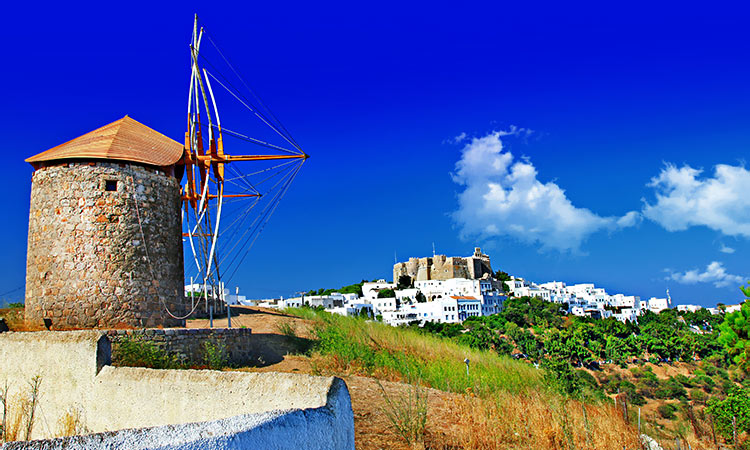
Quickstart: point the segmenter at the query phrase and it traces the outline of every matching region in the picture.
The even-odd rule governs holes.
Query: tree
[[[510,288],[508,284],[506,282],[511,280],[511,276],[506,272],[499,270],[495,273],[495,279],[496,279],[501,282],[502,282],[503,288],[505,292],[510,292]]]
[[[418,291],[415,297],[417,302],[419,303],[423,303],[427,302],[427,300],[424,294],[420,291]]]
[[[404,289],[413,288],[413,283],[412,278],[408,275],[402,275],[398,277],[397,285],[397,289],[401,290]]]
[[[714,398],[709,400],[706,412],[714,417],[717,430],[727,439],[731,438],[733,431],[733,418],[736,422],[737,433],[750,432],[750,388],[742,388],[736,387],[730,391],[725,399],[721,400]]]
[[[394,298],[395,296],[395,291],[392,289],[386,288],[378,291],[378,298]]]
[[[511,280],[511,279],[510,275],[506,272],[499,270],[495,273],[495,278],[500,281],[507,281]]]
[[[747,300],[742,303],[740,310],[725,315],[724,320],[719,327],[720,333],[718,340],[725,348],[729,356],[733,362],[742,368],[746,369],[750,368],[750,301]],[[750,284],[746,287],[741,287],[741,289],[746,296],[750,296]]]

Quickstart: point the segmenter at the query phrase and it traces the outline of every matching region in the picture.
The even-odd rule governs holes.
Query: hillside
[[[640,447],[636,428],[624,421],[613,405],[598,401],[581,402],[558,394],[547,387],[539,370],[528,364],[499,356],[493,352],[475,350],[438,337],[420,334],[412,330],[391,328],[378,323],[330,315],[309,310],[293,310],[287,314],[250,308],[233,318],[233,326],[247,326],[261,334],[276,333],[308,350],[301,354],[289,354],[276,364],[238,370],[263,371],[303,371],[308,373],[341,376],[346,380],[352,396],[358,449],[405,448],[420,447],[434,449],[569,448],[616,449]],[[420,410],[427,412],[423,436],[410,445],[387,416],[390,412],[418,422]],[[466,375],[464,358],[470,358],[470,374]],[[426,406],[421,408],[418,400],[426,396]],[[403,427],[411,431],[420,427],[413,424]],[[203,326],[198,320],[188,326]]]
[[[726,398],[733,388],[748,384],[747,374],[715,354],[700,360],[660,362],[622,356],[618,364],[595,361],[577,365],[556,358],[555,340],[549,340],[549,334],[567,333],[564,351],[586,360],[583,352],[571,352],[581,335],[579,327],[620,326],[609,322],[603,324],[579,323],[564,318],[555,329],[556,316],[546,317],[545,306],[517,321],[535,321],[544,316],[547,324],[521,327],[496,315],[459,324],[393,328],[376,322],[338,316],[307,308],[280,311],[241,307],[233,308],[232,327],[250,327],[262,348],[254,365],[226,370],[293,372],[344,377],[351,392],[358,449],[405,448],[455,449],[565,448],[604,449],[640,448],[637,426],[640,407],[642,431],[659,441],[665,449],[676,448],[676,438],[683,448],[702,449],[732,444],[706,407],[711,401]],[[23,325],[23,309],[13,308],[0,311],[13,331]],[[595,351],[596,333],[589,333],[585,348]],[[191,320],[187,327],[207,327],[207,320]],[[738,448],[748,444],[747,436],[740,427]],[[535,364],[532,353],[546,354],[540,365]],[[226,317],[214,320],[214,327],[227,326]],[[516,312],[511,302],[507,311],[512,318]],[[747,418],[739,417],[738,426],[743,427]],[[622,405],[628,404],[626,419]],[[469,359],[468,375],[464,359]]]
[[[284,313],[245,308],[245,313],[233,318],[233,325],[247,326],[262,334],[269,333],[284,336],[288,343],[300,346],[277,363],[243,370],[303,371],[309,373],[343,376],[350,386],[355,410],[358,448],[396,448],[394,442],[401,442],[406,449],[406,441],[393,434],[393,425],[387,419],[387,399],[377,382],[404,394],[415,395],[414,381],[425,387],[429,399],[424,444],[427,448],[518,448],[533,442],[532,448],[627,448],[637,444],[637,414],[640,406],[642,430],[670,449],[678,438],[684,447],[713,449],[713,434],[721,444],[723,438],[719,431],[713,430],[705,409],[708,393],[719,397],[738,374],[718,368],[708,361],[657,363],[603,364],[596,369],[578,369],[573,372],[584,388],[577,394],[566,394],[554,377],[545,376],[549,371],[538,369],[528,360],[515,361],[498,353],[497,349],[479,350],[460,343],[476,343],[477,328],[451,338],[412,328],[391,328],[378,323],[330,315],[309,309],[290,310]],[[623,420],[622,401],[628,404],[628,421]],[[471,374],[467,377],[463,359],[469,357]],[[607,436],[601,442],[593,442],[594,436]],[[390,430],[388,439],[383,437],[384,430]]]

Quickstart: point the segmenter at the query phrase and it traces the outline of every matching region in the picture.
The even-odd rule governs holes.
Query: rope
[[[263,219],[269,210],[275,202],[280,201],[279,195],[283,189],[275,192],[260,214],[252,221],[250,225],[240,237],[236,241],[234,245],[227,253],[227,257],[233,253],[235,248],[240,244],[248,233],[250,233],[250,237],[244,241],[243,246],[248,242],[258,228],[259,221]],[[269,193],[273,191],[276,187],[288,178],[294,178],[291,177],[295,170],[291,170],[279,179],[279,180],[273,187],[268,190]],[[228,265],[231,267],[238,255],[236,253]],[[291,179],[284,183],[286,185],[291,184]],[[298,164],[301,166],[301,162]]]
[[[2,297],[9,294],[13,293],[25,287],[25,284],[16,288],[1,294],[0,293],[0,297]]]
[[[268,120],[251,107],[236,94],[228,88],[217,78],[211,72],[207,72],[209,76],[216,80],[220,85],[251,112],[269,127],[273,130],[278,134],[290,144],[301,152],[302,150],[295,143],[282,133],[278,129],[268,122]]]
[[[287,192],[289,187],[304,163],[304,160],[302,160],[281,190],[281,195],[274,201],[272,209],[266,216],[260,229],[253,238],[242,257],[235,267],[227,281],[231,281],[234,275],[244,260],[260,234],[261,234],[281,200]]]
[[[134,181],[132,176],[128,176],[127,179],[131,182],[135,208],[140,232],[142,238],[144,249],[150,272],[153,281],[156,281],[156,279],[152,264],[148,250],[148,246],[146,240],[139,211],[137,194]],[[177,320],[183,320],[193,314],[197,308],[198,302],[195,306],[188,314],[183,317],[175,316],[169,309],[166,303],[160,294],[156,294],[168,315]]]
[[[207,32],[206,35],[213,46],[217,51],[227,65],[250,93],[252,94],[261,106],[265,109],[280,128],[284,131],[285,135],[291,142],[293,146],[301,151],[300,147],[295,140],[281,122],[253,90],[248,85],[229,61],[228,59],[219,48]]]
[[[298,153],[276,145],[257,139],[247,136],[235,131],[222,127],[222,132],[227,132],[232,136],[242,140],[266,147],[286,152],[290,154],[296,155],[300,153]],[[218,128],[215,124],[214,128]]]

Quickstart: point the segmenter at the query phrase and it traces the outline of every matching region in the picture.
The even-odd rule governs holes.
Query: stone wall
[[[41,168],[33,173],[29,225],[25,302],[27,323],[32,327],[42,328],[44,318],[51,329],[181,326],[182,322],[167,314],[165,306],[176,316],[183,315],[183,264],[180,213],[180,189],[177,179],[154,169],[133,164],[101,162],[72,162]]]
[[[80,429],[93,435],[36,442],[7,444],[1,448],[57,448],[69,450],[79,448],[119,448],[126,449],[149,448],[180,448],[345,449],[354,450],[354,422],[348,390],[342,379],[285,373],[256,373],[204,370],[160,370],[110,366],[109,340],[104,333],[97,331],[70,331],[64,332],[0,333],[0,384],[9,383],[9,399],[28,395],[30,379],[40,376],[38,411],[40,419],[33,428],[32,439],[48,439],[60,436],[67,428],[65,419],[74,416]]]
[[[106,332],[111,342],[114,357],[113,364],[118,365],[117,353],[121,343],[126,339],[143,340],[153,343],[175,356],[179,361],[191,366],[200,366],[206,364],[206,343],[213,344],[220,350],[225,351],[229,363],[233,365],[252,365],[258,361],[259,355],[257,344],[253,342],[251,329],[245,328],[183,329],[149,329],[127,330],[110,330]]]
[[[393,275],[394,282],[398,282],[400,276],[409,276],[413,281],[442,280],[447,280],[453,278],[472,278],[468,264],[467,259],[459,257],[447,257],[444,255],[437,255],[433,257],[419,258],[412,258],[407,262],[394,264]]]
[[[396,284],[401,276],[409,276],[412,281],[443,280],[454,278],[481,279],[485,274],[493,275],[489,256],[482,253],[480,248],[476,247],[473,255],[467,258],[457,257],[448,257],[441,255],[419,258],[412,257],[407,262],[397,263],[393,265],[393,280]]]

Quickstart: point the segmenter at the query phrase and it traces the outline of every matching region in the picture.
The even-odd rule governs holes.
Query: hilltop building
[[[393,280],[396,284],[402,276],[409,276],[412,282],[432,280],[445,280],[457,278],[472,279],[479,279],[485,275],[492,276],[493,274],[489,256],[482,253],[480,248],[476,246],[474,254],[468,257],[448,257],[444,255],[437,255],[420,258],[412,257],[406,262],[396,263],[393,268]]]

